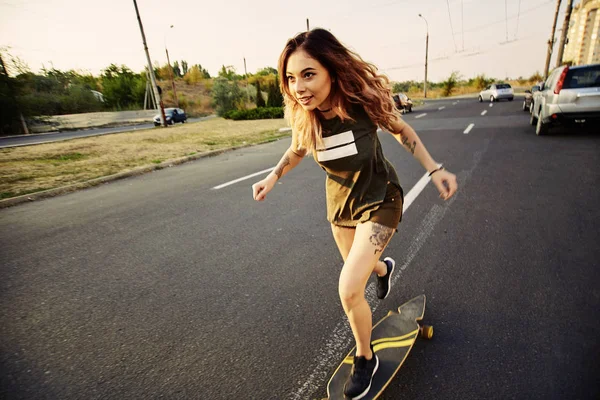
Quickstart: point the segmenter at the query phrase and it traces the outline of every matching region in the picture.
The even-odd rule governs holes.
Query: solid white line
[[[415,119],[417,119],[423,117],[427,115],[427,113],[422,113],[424,114],[420,114],[415,117]]]
[[[409,192],[405,195],[404,199],[403,208],[403,213],[407,212],[406,211],[417,197],[422,191],[426,187],[427,183],[431,180],[428,173],[425,173]],[[438,165],[439,168],[442,165]]]
[[[220,189],[225,187],[239,182],[253,177],[268,172],[272,171],[275,167],[272,167],[267,169],[245,176],[214,187],[213,188],[215,190]]]
[[[483,110],[485,111],[482,111],[481,115],[483,116],[484,115],[487,113],[487,110]]]
[[[439,107],[438,110],[442,110],[445,109],[445,106],[441,106],[443,107]]]
[[[466,130],[462,133],[467,134],[471,131],[474,126],[474,123],[471,123],[466,129]]]

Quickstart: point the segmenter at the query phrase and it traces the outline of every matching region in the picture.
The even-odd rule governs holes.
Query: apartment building
[[[572,11],[568,34],[568,42],[564,50],[563,61],[572,61],[574,65],[579,65],[600,63],[600,0],[582,0]]]

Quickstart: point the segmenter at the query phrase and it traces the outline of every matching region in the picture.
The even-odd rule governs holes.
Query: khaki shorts
[[[396,230],[402,218],[403,204],[403,193],[401,188],[388,181],[386,194],[384,201],[377,210],[371,212],[370,215],[369,221],[378,223]]]

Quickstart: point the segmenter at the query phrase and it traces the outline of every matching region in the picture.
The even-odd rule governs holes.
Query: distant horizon
[[[367,7],[357,0],[337,1],[322,4],[317,0],[306,0],[299,15],[283,1],[267,0],[260,6],[247,4],[241,0],[205,5],[183,0],[174,7],[167,7],[157,0],[139,0],[138,4],[153,65],[157,62],[162,66],[166,64],[165,46],[169,51],[171,62],[186,60],[190,66],[200,64],[215,78],[222,66],[233,66],[237,74],[244,75],[244,57],[247,62],[247,71],[252,74],[265,67],[276,67],[278,57],[288,38],[306,29],[306,18],[310,20],[310,28],[323,27],[330,30],[345,44],[375,66],[392,81],[424,81],[425,35],[427,27],[429,31],[429,51],[428,82],[438,83],[446,80],[454,70],[465,80],[481,75],[499,80],[528,78],[537,73],[543,75],[548,41],[557,0],[532,0],[526,3],[519,0],[430,0],[427,7],[405,0],[379,0]],[[114,0],[97,1],[84,5],[75,0],[8,0],[0,5],[0,48],[7,48],[7,53],[22,60],[32,72],[39,73],[43,67],[98,76],[111,64],[124,65],[136,73],[144,72],[146,59],[133,3]],[[558,42],[566,8],[564,0],[557,24],[556,38]],[[554,69],[557,50],[555,45],[550,66]],[[81,16],[94,16],[93,21]],[[418,14],[427,18],[427,23]]]

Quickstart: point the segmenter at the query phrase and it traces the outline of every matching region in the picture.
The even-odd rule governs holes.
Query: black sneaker
[[[391,286],[391,280],[395,267],[395,262],[391,257],[387,257],[383,260],[387,267],[387,274],[381,277],[377,275],[377,295],[379,299],[384,299],[388,296]]]
[[[344,395],[353,400],[357,400],[363,398],[369,391],[371,386],[372,378],[377,370],[379,365],[379,360],[374,351],[372,352],[373,356],[371,360],[367,360],[364,356],[354,358],[353,366],[350,374],[344,386]],[[370,350],[373,350],[372,345]]]

